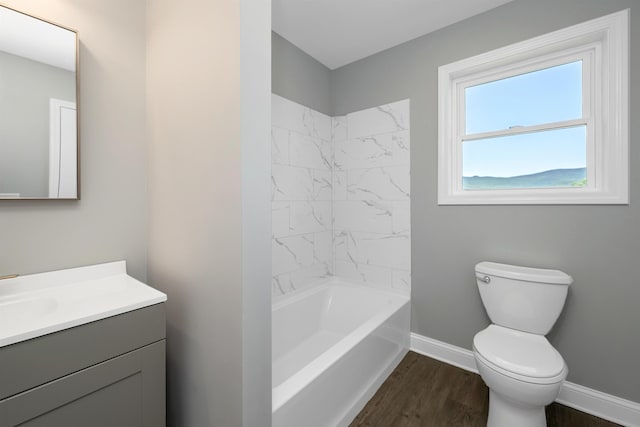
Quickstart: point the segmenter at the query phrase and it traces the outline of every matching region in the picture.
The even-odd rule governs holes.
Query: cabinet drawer
[[[83,427],[87,426],[98,427],[161,427],[165,425],[165,341],[163,340],[72,374],[0,401],[0,426],[5,427]]]
[[[165,308],[163,303],[147,307],[22,342],[0,348],[0,400],[91,366],[158,341],[165,338]]]

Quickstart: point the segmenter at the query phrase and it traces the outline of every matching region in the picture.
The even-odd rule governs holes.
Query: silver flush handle
[[[491,282],[491,278],[490,277],[486,275],[484,276],[480,276],[476,275],[477,280],[484,282],[485,284],[489,284]]]

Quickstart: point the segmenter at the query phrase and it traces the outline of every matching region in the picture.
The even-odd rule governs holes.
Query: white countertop
[[[17,277],[10,279],[0,280],[0,347],[88,323],[166,301],[166,295],[127,275],[125,261],[109,263]]]

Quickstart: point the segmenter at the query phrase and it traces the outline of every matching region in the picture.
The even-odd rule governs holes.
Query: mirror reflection
[[[73,31],[0,5],[0,198],[29,198],[78,199],[77,81],[77,37]]]

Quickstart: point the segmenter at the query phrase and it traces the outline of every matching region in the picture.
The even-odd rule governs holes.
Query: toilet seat
[[[567,367],[558,351],[548,342],[544,336],[519,331],[495,325],[491,325],[485,330],[478,332],[474,338],[473,349],[480,361],[492,369],[507,376],[526,382],[538,384],[550,384],[561,382],[567,376]]]

